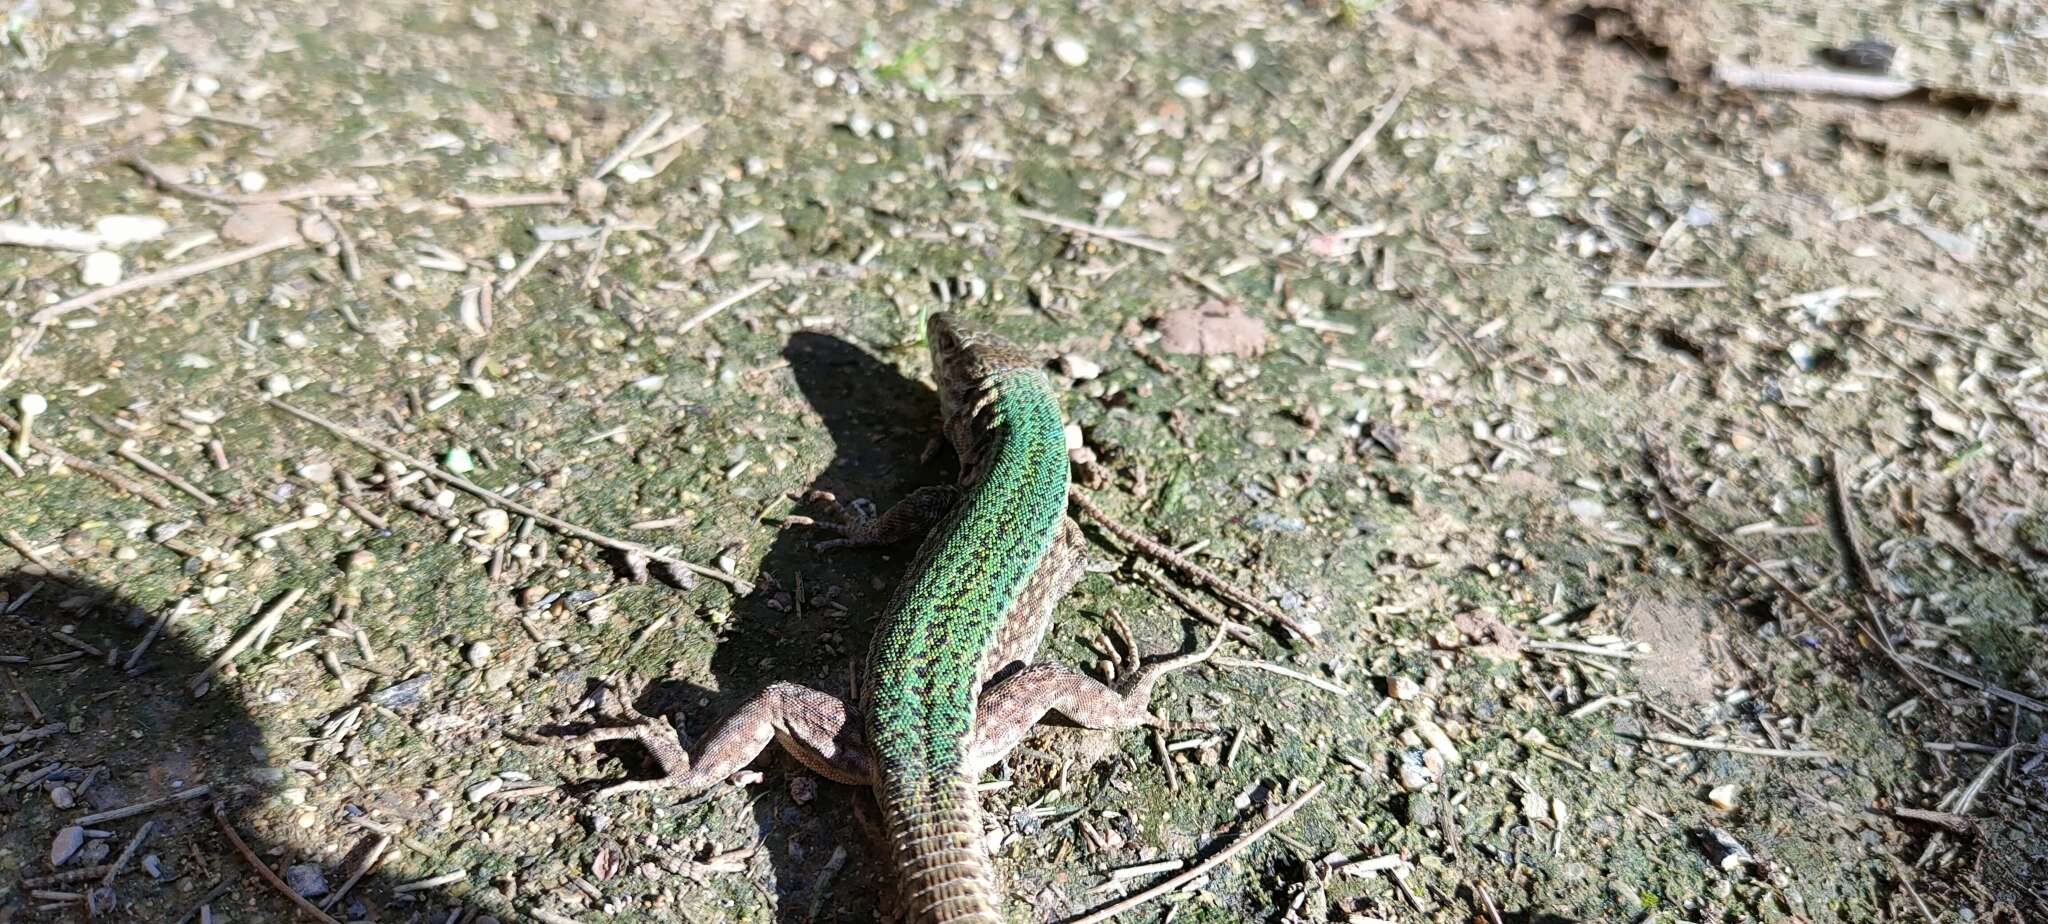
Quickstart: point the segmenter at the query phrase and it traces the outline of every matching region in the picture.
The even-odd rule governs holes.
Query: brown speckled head
[[[987,411],[992,397],[991,382],[1003,374],[1016,372],[1044,375],[1036,359],[988,333],[965,326],[955,314],[942,312],[931,315],[927,322],[927,335],[946,434],[961,459],[964,478],[981,459],[986,428],[976,419]]]

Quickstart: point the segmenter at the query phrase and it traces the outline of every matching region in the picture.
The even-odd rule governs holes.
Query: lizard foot
[[[636,740],[655,757],[664,772],[659,778],[628,780],[602,787],[593,794],[595,798],[606,798],[630,792],[647,791],[683,785],[691,780],[691,757],[675,730],[663,721],[646,716],[619,697],[616,708],[623,725],[602,726],[580,734],[561,736],[557,742],[566,749],[578,749],[607,741]]]

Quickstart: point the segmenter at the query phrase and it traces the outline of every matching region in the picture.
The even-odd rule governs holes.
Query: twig
[[[275,874],[244,842],[226,816],[220,803],[214,803],[212,813],[221,831],[249,865],[273,888],[288,898],[303,911],[324,924],[340,924],[336,920],[293,889]]]
[[[1133,571],[1143,578],[1146,584],[1159,592],[1204,623],[1222,629],[1238,640],[1250,645],[1256,645],[1258,636],[1252,629],[1213,613],[1153,568],[1137,568],[1133,562]]]
[[[1880,593],[1860,544],[1855,514],[1842,476],[1839,456],[1832,454],[1823,457],[1824,472],[1830,484],[1829,502],[1833,532],[1845,563],[1845,569],[1852,583],[1863,595],[1874,595]]]
[[[67,314],[131,292],[179,281],[260,257],[299,243],[300,239],[296,234],[287,234],[271,240],[182,265],[138,276],[73,297],[41,309],[29,317],[32,324],[48,324]]]
[[[218,505],[220,501],[207,492],[123,444],[114,450],[115,454],[146,472],[162,480],[209,507]]]
[[[1272,817],[1222,850],[1175,876],[1105,907],[1070,920],[1064,924],[1095,924],[1140,906],[1152,900],[1171,893],[1187,883],[1195,880],[1245,850],[1288,819],[1322,791],[1325,785],[1319,781],[1300,797],[1282,808]]]
[[[42,726],[23,730],[19,732],[0,734],[0,747],[7,746],[26,741],[35,740],[55,735],[64,731],[67,726],[62,722],[55,722]]]
[[[1016,208],[1013,213],[1023,218],[1076,233],[1095,237],[1163,255],[1171,255],[1177,252],[1177,246],[1145,237],[1131,230],[1080,222],[1049,213],[1027,208]]]
[[[192,800],[211,793],[211,784],[201,784],[172,795],[77,818],[72,824],[86,826],[126,818],[146,813],[168,805]]]
[[[1766,70],[1720,63],[1713,68],[1716,78],[1733,89],[1754,91],[1800,93],[1843,96],[1874,100],[1890,100],[1906,96],[1922,88],[1912,81],[1882,76],[1856,74],[1820,69]]]
[[[658,109],[645,121],[622,141],[592,174],[592,179],[603,179],[627,159],[658,130],[672,118],[673,111],[665,106]]]
[[[1396,112],[1412,87],[1406,80],[1401,80],[1387,101],[1378,106],[1371,121],[1325,169],[1319,190],[1325,198],[1332,194],[1352,164],[1376,138]]]
[[[1276,621],[1314,648],[1319,644],[1310,629],[1283,612],[1259,599],[1256,595],[1187,558],[1171,548],[1112,518],[1076,487],[1069,490],[1069,499],[1091,519],[1113,535],[1137,548],[1143,553],[1164,565],[1180,571],[1203,585],[1254,612]]]
[[[529,517],[558,531],[631,555],[636,555],[719,581],[741,596],[751,593],[753,584],[719,569],[693,563],[662,553],[642,544],[614,538],[547,514],[477,485],[425,461],[384,444],[374,442],[322,417],[272,398],[265,398],[264,403],[368,451],[396,460],[503,509]]]
[[[12,548],[27,561],[52,575],[59,575],[67,573],[68,569],[47,560],[20,534],[11,530],[0,530],[0,543]]]
[[[218,204],[237,205],[271,204],[330,197],[375,196],[379,190],[349,181],[324,180],[301,186],[250,194],[223,194],[177,180],[162,168],[139,156],[130,156],[123,161],[160,187],[178,195]]]
[[[90,252],[102,249],[106,242],[100,235],[92,232],[14,222],[0,222],[0,246],[15,246],[83,252]]]
[[[1673,290],[1695,290],[1716,289],[1724,287],[1726,283],[1721,279],[1696,277],[1626,277],[1601,281],[1601,286],[1640,289]]]
[[[1644,739],[1691,749],[1719,751],[1757,756],[1820,760],[1831,760],[1835,757],[1829,752],[1816,750],[1758,747],[1701,740],[1659,732],[1640,736]]]
[[[709,319],[773,285],[774,279],[762,279],[748,285],[716,301],[684,321],[677,330],[678,334],[690,331]]]
[[[349,282],[360,282],[362,277],[359,255],[353,238],[338,219],[323,206],[316,205],[316,212],[334,232],[339,250],[344,273]]]
[[[260,638],[268,636],[274,629],[284,614],[304,596],[305,588],[295,587],[288,590],[262,611],[255,620],[232,640],[228,646],[205,667],[190,679],[189,685],[197,689],[255,643]]]
[[[65,450],[45,438],[31,435],[28,439],[31,447],[51,455],[68,467],[81,471],[107,482],[117,488],[132,494],[153,506],[163,509],[174,509],[175,504],[152,488],[108,468],[88,461]],[[0,425],[19,434],[21,425],[15,418],[0,410]]]
[[[466,208],[473,210],[528,206],[556,206],[570,204],[573,200],[569,194],[558,190],[547,191],[500,193],[457,193],[452,197]]]
[[[1814,618],[1840,641],[1846,643],[1850,641],[1850,636],[1830,617],[1796,590],[1792,588],[1754,557],[1731,541],[1708,529],[1659,492],[1656,496],[1659,507],[1667,514],[1699,535],[1736,556],[1761,575],[1789,599]]]
[[[536,246],[497,286],[497,297],[501,299],[509,297],[520,283],[555,246],[555,242],[550,240],[542,240]]]
[[[1627,649],[1602,647],[1580,643],[1560,641],[1530,640],[1523,643],[1522,647],[1540,651],[1555,651],[1628,660],[1642,659],[1642,653]]]
[[[152,820],[144,823],[118,856],[116,860],[107,870],[101,881],[101,887],[110,887],[119,874],[128,864],[137,850],[152,834],[156,825],[156,821]]]
[[[332,906],[348,893],[367,874],[373,870],[394,839],[388,834],[379,834],[364,859],[340,887],[322,900],[319,905],[324,909]]]
[[[1352,692],[1349,688],[1272,662],[1218,656],[1213,658],[1210,662],[1226,667],[1261,670],[1294,679],[1341,696],[1349,696]]]
[[[1962,673],[1909,654],[1903,654],[1898,657],[1903,661],[1935,672],[1955,681],[1974,688],[1988,695],[2004,700],[2022,708],[2039,713],[2048,712],[2048,703],[1994,685]]]

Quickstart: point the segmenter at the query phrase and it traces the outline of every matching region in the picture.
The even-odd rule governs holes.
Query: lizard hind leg
[[[1110,730],[1131,729],[1158,721],[1148,708],[1155,686],[1167,674],[1197,665],[1211,658],[1228,636],[1227,625],[1204,648],[1144,666],[1131,676],[1120,692],[1076,670],[1055,664],[1034,664],[992,685],[983,693],[977,708],[977,718],[965,768],[970,778],[976,777],[1012,750],[1047,713],[1057,713],[1084,728]]]
[[[868,784],[874,776],[859,723],[843,699],[796,684],[776,683],[752,697],[701,742],[694,759],[672,727],[623,705],[620,710],[628,725],[604,727],[563,739],[563,746],[572,748],[613,740],[637,740],[655,757],[663,772],[658,778],[626,780],[600,789],[595,796],[602,798],[632,792],[674,788],[689,792],[705,789],[727,778],[753,761],[774,740],[812,770],[838,782]]]

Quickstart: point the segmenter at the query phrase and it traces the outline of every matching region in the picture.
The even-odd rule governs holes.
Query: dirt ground
[[[2048,8],[2017,0],[1923,3],[1333,0],[935,4],[0,0],[0,825],[1,920],[300,921],[286,888],[342,920],[864,922],[891,904],[866,793],[821,780],[779,753],[711,792],[591,801],[590,784],[654,772],[643,751],[554,748],[545,734],[589,723],[604,687],[698,735],[752,690],[785,679],[843,692],[905,550],[818,552],[794,496],[816,488],[882,505],[954,474],[937,435],[919,319],[945,307],[1046,357],[1075,425],[1077,471],[1100,505],[1244,585],[1317,634],[1313,645],[1254,613],[1224,659],[1166,682],[1151,733],[1045,732],[991,773],[984,797],[991,844],[1016,921],[1069,921],[1211,856],[1320,783],[1305,807],[1237,857],[1120,919],[1181,922],[2048,921],[2048,220]],[[1091,530],[1091,572],[1064,606],[1042,656],[1104,675],[1124,656],[1193,645],[1223,603]],[[1754,87],[1756,77],[1873,63],[1854,97]]]

